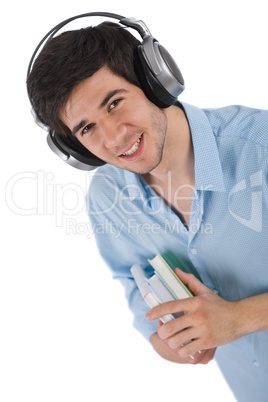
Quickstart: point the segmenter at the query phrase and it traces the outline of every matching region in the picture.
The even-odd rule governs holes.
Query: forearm
[[[259,295],[243,299],[235,302],[236,307],[237,329],[240,337],[247,334],[259,331],[268,330],[268,293],[264,293]]]

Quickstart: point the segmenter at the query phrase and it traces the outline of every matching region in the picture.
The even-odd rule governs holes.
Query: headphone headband
[[[127,27],[132,28],[138,32],[143,40],[137,51],[134,61],[134,67],[142,88],[148,99],[160,108],[165,108],[176,103],[178,95],[184,90],[184,80],[181,73],[174,60],[164,47],[160,45],[156,39],[151,34],[147,26],[143,21],[132,18],[127,18],[120,15],[106,12],[91,12],[74,16],[63,21],[50,30],[41,40],[34,51],[29,63],[27,71],[27,79],[31,71],[32,67],[36,57],[42,46],[54,37],[56,33],[66,25],[75,20],[82,18],[95,16],[100,17],[106,17],[119,20],[119,23]],[[79,141],[72,143],[66,138],[49,130],[47,141],[50,148],[62,159],[72,166],[84,170],[91,170],[106,163],[95,156],[79,143]]]

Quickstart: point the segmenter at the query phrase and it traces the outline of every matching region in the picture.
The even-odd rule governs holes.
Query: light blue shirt
[[[195,188],[188,231],[178,217],[140,176],[110,165],[105,165],[97,170],[91,184],[88,199],[88,212],[99,249],[101,254],[113,272],[113,276],[123,284],[129,305],[134,315],[134,326],[148,339],[156,330],[156,322],[148,322],[144,317],[149,308],[141,298],[130,272],[130,268],[135,262],[152,274],[147,260],[155,256],[157,252],[163,255],[173,267],[180,266],[202,278],[203,283],[226,300],[233,301],[263,293],[268,292],[268,111],[247,108],[242,106],[233,106],[217,109],[208,109],[202,110],[187,104],[182,104],[190,126],[193,141],[195,158]],[[250,334],[230,344],[217,348],[216,359],[238,401],[245,402],[268,402],[268,330]]]

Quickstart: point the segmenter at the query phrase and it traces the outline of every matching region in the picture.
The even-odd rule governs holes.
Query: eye
[[[83,128],[83,129],[81,133],[83,134],[81,135],[83,135],[89,132],[95,124],[96,123],[91,123],[87,125]]]
[[[109,106],[109,111],[110,111],[116,107],[120,102],[122,99],[117,99],[112,102],[111,103]]]

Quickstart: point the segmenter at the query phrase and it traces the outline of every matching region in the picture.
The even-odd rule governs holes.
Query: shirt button
[[[197,253],[197,249],[193,248],[190,250],[190,251],[192,255],[196,255]]]
[[[258,366],[260,365],[258,361],[253,361],[253,365],[256,367],[260,367]]]

